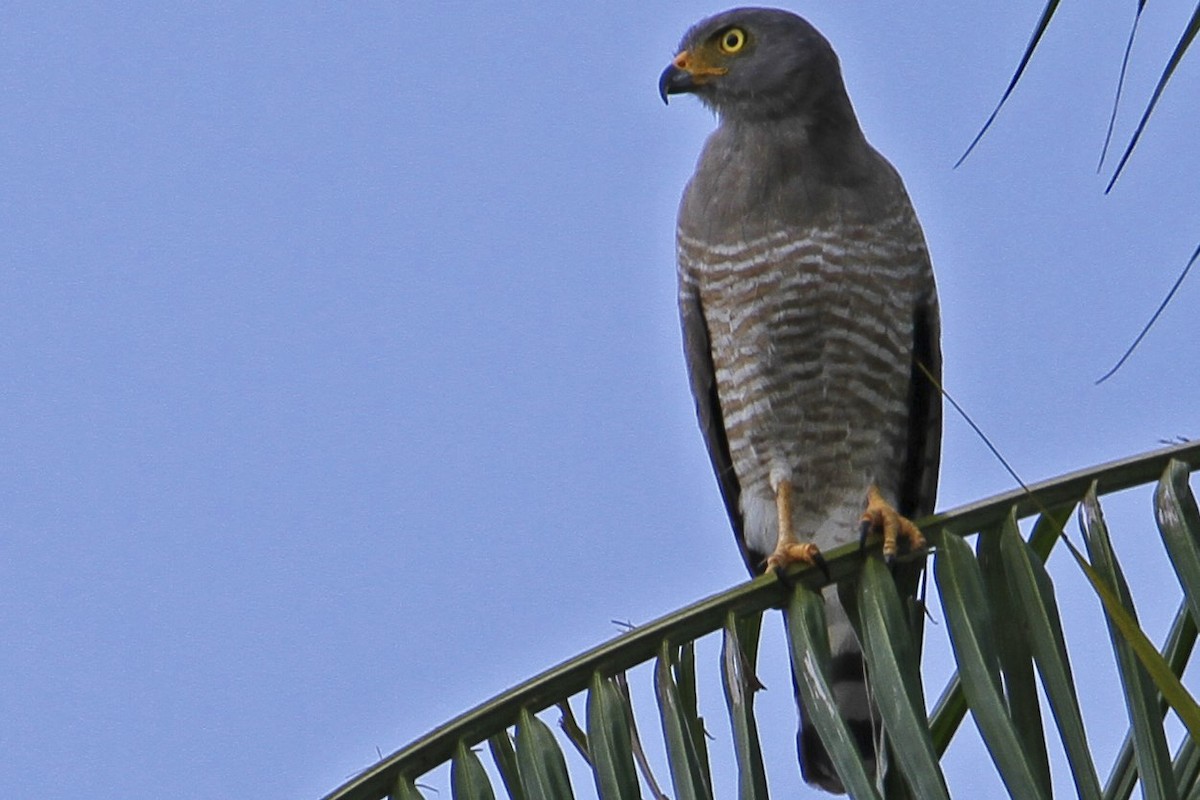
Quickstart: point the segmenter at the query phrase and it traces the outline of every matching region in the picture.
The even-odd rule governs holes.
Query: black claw
[[[862,520],[860,527],[860,550],[864,550],[866,548],[868,539],[872,528],[872,524],[870,520]]]
[[[772,570],[775,576],[784,587],[790,591],[794,589],[796,584],[794,580],[788,575],[786,569],[776,566]]]
[[[821,553],[817,552],[813,558],[813,562],[821,571],[827,581],[831,579],[831,574],[829,570],[827,562]]]

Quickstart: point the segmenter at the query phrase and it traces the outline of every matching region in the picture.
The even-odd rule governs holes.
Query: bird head
[[[817,104],[834,89],[842,90],[840,68],[832,48],[819,32],[803,18],[783,10],[760,8],[738,8],[715,15],[696,24],[684,35],[675,57],[659,78],[659,92],[665,103],[671,94],[692,93],[723,117],[782,117],[804,112]]]

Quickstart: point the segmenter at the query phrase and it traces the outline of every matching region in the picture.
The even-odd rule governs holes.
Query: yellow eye
[[[739,28],[731,28],[720,35],[719,44],[721,51],[727,54],[732,54],[736,53],[742,49],[746,42],[746,35],[744,31]]]

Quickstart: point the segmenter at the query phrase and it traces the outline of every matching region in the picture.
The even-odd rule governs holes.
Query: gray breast
[[[696,291],[702,303],[731,458],[740,483],[749,539],[770,538],[772,531],[751,531],[755,500],[773,507],[773,483],[788,477],[796,490],[797,521],[800,532],[841,505],[861,508],[862,493],[872,481],[890,485],[902,467],[908,427],[913,307],[927,259],[919,236],[915,242],[903,218],[892,224],[842,225],[803,229],[785,227],[744,240],[706,241],[681,228],[677,241],[681,291]]]

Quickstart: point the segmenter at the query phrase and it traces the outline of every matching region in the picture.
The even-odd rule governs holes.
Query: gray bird
[[[687,365],[697,414],[726,508],[747,567],[755,575],[796,562],[824,564],[819,553],[871,533],[884,537],[884,555],[923,548],[924,540],[909,520],[934,509],[941,438],[941,394],[922,367],[940,384],[939,316],[934,276],[919,223],[898,172],[865,140],[847,95],[836,55],[822,35],[801,17],[779,10],[742,7],[703,20],[688,31],[659,82],[660,95],[692,93],[719,116],[681,200],[677,225],[678,295]],[[870,770],[878,767],[879,721],[868,693],[862,650],[832,586],[825,593],[836,698]],[[804,779],[833,793],[844,790],[831,761],[802,708],[798,750]]]

